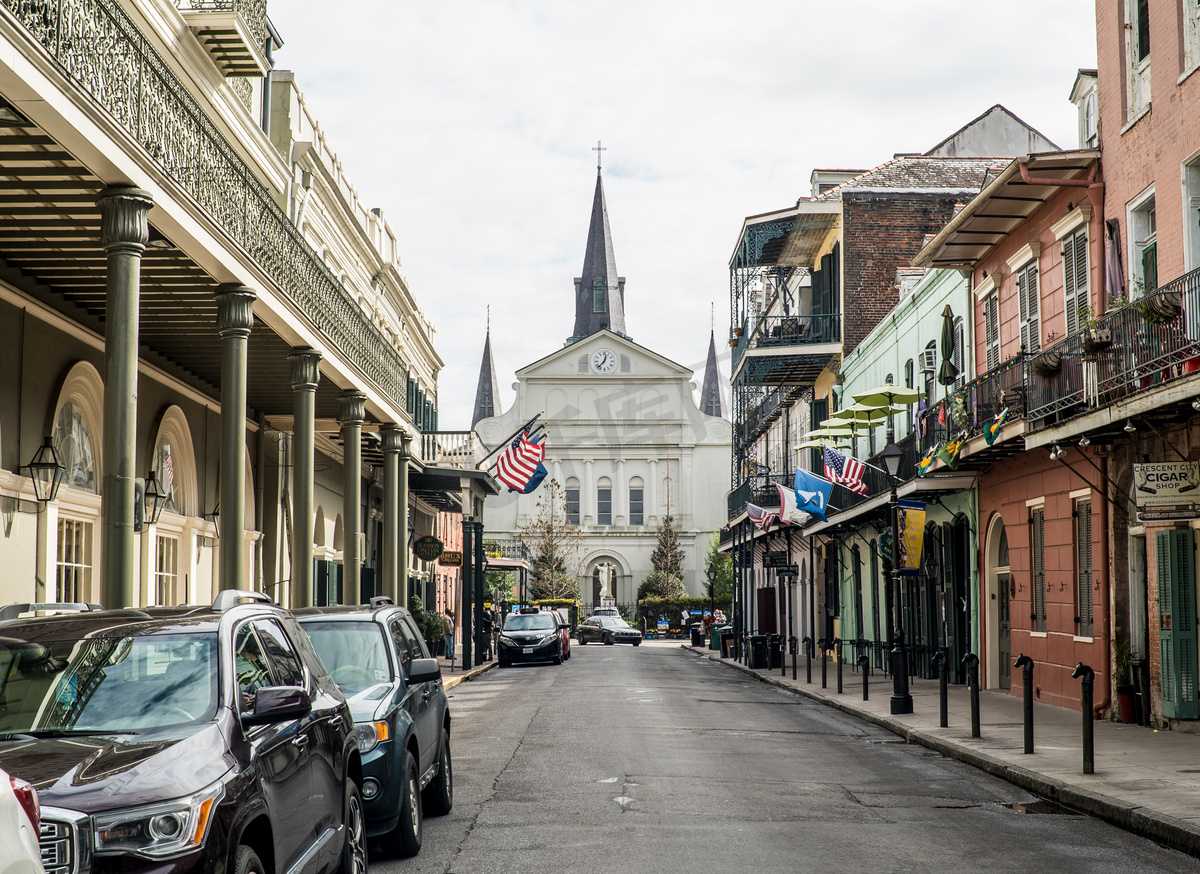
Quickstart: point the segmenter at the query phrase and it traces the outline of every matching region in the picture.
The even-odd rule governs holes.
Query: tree
[[[706,556],[706,593],[710,599],[721,601],[728,601],[732,599],[733,587],[733,568],[731,554],[719,552],[720,537],[718,533],[714,532],[710,539]],[[717,572],[714,584],[708,570],[715,567]]]
[[[657,533],[657,543],[651,558],[652,570],[682,580],[683,552],[680,543],[680,529],[676,527],[672,516],[668,514],[662,518]]]
[[[567,512],[565,488],[555,480],[549,480],[537,503],[537,512],[534,518],[520,529],[519,537],[531,554],[530,600],[561,599],[579,599],[578,579],[580,572],[579,562],[582,545],[582,535],[578,527],[570,522]]]
[[[639,600],[646,598],[658,598],[669,599],[686,597],[686,590],[680,578],[671,576],[659,571],[652,571],[642,582],[639,586],[637,596]]]

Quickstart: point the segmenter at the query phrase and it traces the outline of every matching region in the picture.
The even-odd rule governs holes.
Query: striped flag
[[[770,513],[752,503],[747,503],[746,508],[747,516],[754,525],[765,533],[769,532],[770,529],[778,517],[775,513]]]
[[[523,430],[499,456],[494,470],[496,478],[512,491],[528,494],[535,490],[547,474],[543,461],[545,453],[545,436],[539,441],[531,438],[530,433],[534,422],[530,422]]]
[[[824,451],[824,465],[825,477],[832,482],[841,484],[856,494],[867,494],[868,488],[862,480],[865,468],[862,463],[851,457],[847,456],[832,448],[826,447]]]

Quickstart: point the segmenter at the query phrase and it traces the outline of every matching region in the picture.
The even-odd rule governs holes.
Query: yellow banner
[[[925,502],[900,500],[898,513],[899,519],[900,558],[897,570],[901,575],[914,576],[918,575],[921,564],[926,508]]]

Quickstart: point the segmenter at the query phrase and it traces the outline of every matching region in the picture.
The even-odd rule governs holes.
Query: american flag
[[[863,464],[855,459],[845,455],[834,449],[826,447],[824,451],[824,465],[825,477],[829,480],[843,485],[856,494],[866,494],[868,489],[862,480],[865,468]]]
[[[498,457],[495,469],[496,478],[514,491],[526,493],[534,477],[542,467],[545,451],[545,439],[536,442],[529,437],[534,423],[530,422],[503,452]]]
[[[747,516],[754,525],[765,533],[767,533],[777,519],[777,514],[768,512],[754,504],[748,503],[746,507]]]

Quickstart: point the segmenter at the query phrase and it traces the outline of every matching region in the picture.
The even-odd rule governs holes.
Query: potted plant
[[[1131,646],[1128,640],[1121,640],[1112,642],[1113,656],[1113,666],[1120,717],[1122,723],[1133,724],[1137,722],[1134,703],[1134,688],[1130,681],[1129,672],[1129,665],[1132,654]]]
[[[1172,320],[1179,316],[1182,310],[1182,292],[1174,291],[1169,292],[1153,292],[1139,300],[1136,305],[1146,324],[1151,325],[1164,323]]]
[[[1099,326],[1092,308],[1088,306],[1082,314],[1083,326],[1081,341],[1085,353],[1093,354],[1104,350],[1111,346],[1113,341],[1111,328]]]

